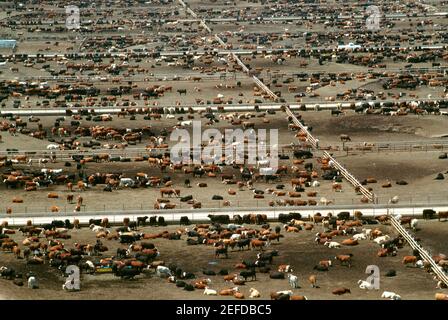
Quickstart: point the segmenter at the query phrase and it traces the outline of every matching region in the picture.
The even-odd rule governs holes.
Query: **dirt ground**
[[[320,232],[323,227],[317,226],[311,231],[301,231],[297,234],[286,233],[279,243],[273,243],[268,250],[278,250],[279,256],[274,258],[271,268],[275,269],[281,264],[290,264],[298,277],[300,288],[293,290],[294,294],[306,295],[310,299],[353,299],[360,300],[380,299],[382,291],[392,291],[401,295],[403,299],[433,299],[436,292],[448,292],[447,290],[437,290],[431,275],[422,270],[401,265],[401,258],[413,252],[407,244],[398,253],[396,257],[379,258],[375,255],[380,246],[369,240],[362,240],[359,246],[331,249],[313,242],[315,232]],[[50,270],[48,265],[26,267],[23,260],[16,260],[11,253],[0,252],[1,265],[6,265],[24,273],[31,271],[36,273],[40,282],[40,289],[36,290],[15,286],[11,281],[0,279],[0,287],[4,299],[183,299],[217,299],[216,297],[204,296],[201,290],[187,292],[152,274],[145,274],[138,276],[133,280],[121,280],[110,274],[81,275],[81,291],[73,293],[62,291],[61,287],[65,279],[54,269]],[[161,253],[159,259],[165,261],[166,265],[174,262],[185,271],[192,272],[199,278],[203,277],[202,270],[209,269],[213,270],[228,269],[229,273],[238,272],[233,266],[245,259],[256,259],[256,251],[247,250],[230,252],[229,259],[221,258],[215,260],[213,247],[203,245],[187,247],[185,234],[181,240],[156,239],[152,241]],[[447,231],[448,223],[433,221],[420,221],[420,230],[415,234],[422,239],[422,245],[434,254],[446,253],[448,248],[443,240]],[[270,280],[268,274],[257,273],[257,280],[248,282],[239,289],[247,297],[252,286],[261,292],[261,299],[269,299],[270,292],[290,289],[287,280]],[[358,288],[357,281],[366,278],[365,269],[370,264],[378,265],[381,274],[379,291],[365,291]],[[351,268],[334,263],[329,272],[316,272],[313,268],[320,260],[329,259],[334,260],[335,254],[353,253],[353,264]],[[95,241],[95,234],[86,228],[79,230],[71,231],[72,239],[64,241],[66,247],[70,247],[74,243],[91,243]],[[225,283],[222,276],[206,276],[212,280],[210,288],[218,290],[231,287],[232,283]],[[104,240],[104,244],[110,249],[102,257],[114,255],[117,248],[124,247],[117,242]],[[167,229],[172,231],[178,228],[173,225],[168,227],[142,227],[140,232],[153,233]],[[337,287],[346,287],[351,289],[351,294],[336,296],[330,292]],[[307,281],[310,274],[317,274],[319,289],[313,289]],[[398,274],[394,277],[385,277],[385,273],[393,268]],[[379,226],[387,234],[394,234],[390,226]],[[17,234],[12,237],[16,240],[24,239],[21,235]],[[339,242],[348,237],[338,237],[333,240]],[[227,299],[221,295],[218,299]]]

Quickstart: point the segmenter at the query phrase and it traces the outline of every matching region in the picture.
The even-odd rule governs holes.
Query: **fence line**
[[[267,200],[260,200],[252,199],[231,201],[232,206],[228,207],[224,206],[224,201],[217,200],[201,201],[202,205],[202,210],[214,211],[235,209],[236,210],[249,210],[253,209],[268,210],[315,210],[323,213],[334,208],[341,207],[359,207],[368,205],[362,203],[356,198],[337,199],[330,197],[325,198],[333,203],[324,207],[322,204],[313,205],[293,206],[276,204],[272,206],[267,207]],[[432,197],[411,198],[404,200],[400,198],[400,204],[389,204],[388,197],[383,198],[384,202],[378,201],[373,205],[378,207],[385,206],[389,208],[411,207],[426,206],[439,206],[448,203],[448,196]],[[107,206],[106,204],[90,205],[83,205],[80,213],[87,212],[112,212],[118,209],[122,211],[148,211],[167,212],[167,210],[155,210],[152,204],[146,203],[134,203],[130,206],[123,203],[121,206],[113,205]],[[50,205],[35,206],[23,205],[13,206],[13,216],[22,215],[33,214],[33,212],[46,213],[50,213]],[[194,209],[187,203],[180,202],[172,204],[176,204],[176,208],[168,210],[168,212],[185,211],[196,211],[200,209]],[[73,212],[75,204],[67,204],[56,204],[60,209],[59,213],[54,214],[68,214]],[[0,212],[5,213],[8,206],[4,205],[4,207],[0,207]]]
[[[319,140],[315,138],[314,137],[308,130],[297,118],[292,111],[291,111],[289,106],[286,106],[285,109],[286,113],[292,118],[292,120],[294,123],[295,124],[300,127],[300,128],[306,135],[308,142],[310,142],[313,147],[313,148],[317,149],[319,148],[318,144]]]
[[[448,277],[443,271],[439,269],[439,267],[428,253],[424,249],[421,245],[417,243],[413,237],[406,231],[397,219],[393,215],[389,215],[391,222],[392,226],[405,238],[413,249],[418,251],[423,258],[430,263],[432,269],[437,276],[442,281],[448,286]]]
[[[326,151],[323,151],[324,155],[328,160],[329,158],[331,164],[336,168],[337,168],[347,181],[349,181],[355,188],[359,189],[360,192],[372,202],[376,202],[376,196],[366,188],[351,174],[334,158]]]

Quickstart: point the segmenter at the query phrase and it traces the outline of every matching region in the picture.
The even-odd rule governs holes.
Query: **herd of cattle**
[[[288,233],[310,232],[323,231],[315,233],[315,243],[332,249],[344,247],[348,249],[365,241],[372,241],[379,245],[377,257],[395,256],[406,244],[404,238],[386,234],[375,225],[388,223],[388,216],[379,216],[372,219],[363,217],[361,212],[356,212],[352,218],[348,212],[341,212],[337,216],[317,214],[308,218],[302,218],[299,213],[284,214],[279,217],[281,224],[271,225],[263,214],[235,215],[231,218],[227,215],[209,215],[211,223],[203,223],[192,226],[187,217],[182,217],[180,223],[186,227],[149,233],[143,232],[142,228],[148,225],[166,227],[163,217],[139,217],[135,222],[125,218],[122,226],[112,227],[107,218],[89,220],[89,229],[95,234],[96,242],[80,243],[76,242],[69,246],[63,242],[72,237],[71,231],[82,227],[77,219],[72,222],[55,220],[50,224],[36,226],[29,221],[26,226],[15,229],[9,228],[6,222],[2,224],[0,241],[3,254],[13,253],[18,259],[24,259],[27,265],[47,265],[64,274],[68,265],[77,265],[82,273],[97,274],[104,272],[110,272],[123,279],[132,279],[141,274],[153,275],[163,278],[178,287],[188,291],[203,290],[203,295],[212,295],[233,296],[238,299],[261,297],[282,300],[307,300],[306,296],[297,295],[290,290],[267,293],[261,292],[255,288],[257,274],[266,274],[273,280],[283,281],[293,289],[300,288],[298,275],[294,275],[295,266],[282,258],[281,252],[271,248],[273,242],[279,243]],[[151,241],[155,239],[184,240],[187,246],[210,246],[210,258],[221,259],[228,259],[232,256],[238,261],[238,254],[246,249],[254,251],[252,259],[244,259],[234,265],[233,269],[223,269],[203,268],[201,272],[190,272],[182,268],[181,262],[164,255]],[[357,258],[346,250],[343,255],[334,250],[334,258],[317,261],[308,279],[309,285],[313,288],[319,288],[318,279],[321,272],[331,272],[332,268],[346,267],[350,268]],[[431,272],[430,264],[414,250],[413,255],[403,256],[402,265],[421,268]],[[16,285],[23,286],[23,274],[19,273],[12,267],[4,266],[0,268],[2,278],[13,280]],[[440,254],[432,258],[445,273],[448,269],[448,260],[446,255]],[[26,275],[29,287],[39,288],[37,271]],[[400,217],[401,224],[417,229],[418,220],[406,217]],[[220,290],[212,289],[218,277],[222,277],[231,286]],[[399,301],[402,297],[395,292],[384,291],[381,297]],[[342,287],[331,290],[334,295],[350,294],[350,288]],[[372,289],[373,284],[360,279],[357,283],[360,289]],[[109,248],[113,246],[112,241],[118,241],[118,247],[114,253]],[[396,275],[396,270],[389,270],[385,275],[390,278]],[[437,293],[436,299],[448,299],[448,295]],[[442,281],[438,281],[437,288],[447,288]],[[447,212],[441,212],[438,217],[448,218]],[[17,233],[21,233],[24,239],[19,242]],[[167,264],[161,257],[175,262]],[[250,284],[250,290],[241,290]]]

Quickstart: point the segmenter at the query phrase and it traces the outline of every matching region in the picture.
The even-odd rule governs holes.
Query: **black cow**
[[[102,219],[90,219],[89,221],[89,225],[94,224],[92,225],[101,226]]]
[[[215,249],[215,258],[219,258],[218,257],[223,254],[227,259],[228,257],[228,252],[227,247],[223,247],[225,248],[219,248]]]
[[[180,225],[190,225],[190,222],[188,216],[182,216],[180,219]]]
[[[213,215],[209,214],[208,216],[212,222],[217,223],[228,224],[230,223],[230,219],[229,215]]]
[[[120,243],[124,243],[131,244],[135,242],[136,241],[137,241],[135,237],[131,235],[121,235],[120,238]]]
[[[340,212],[337,216],[338,219],[341,220],[349,220],[350,216],[350,213],[348,212]]]
[[[145,217],[137,217],[137,226],[140,226],[140,223],[143,227],[144,225],[145,227],[146,221],[148,218],[148,216],[143,216]]]
[[[212,270],[203,270],[203,274],[206,275],[213,276],[217,275],[215,274],[217,273]]]
[[[123,279],[133,279],[133,278],[141,273],[140,270],[133,268],[124,268],[118,269],[118,268],[115,264],[112,268],[112,270],[115,276],[120,277]]]
[[[65,222],[61,220],[53,220],[51,223],[52,226],[56,228],[64,228],[65,226]]]
[[[180,200],[181,202],[185,202],[189,201],[193,199],[193,196],[191,195],[186,195],[188,196],[181,197]]]
[[[157,216],[152,216],[154,217],[150,217],[149,224],[150,226],[154,226],[157,225]]]
[[[245,246],[246,248],[246,245],[249,250],[250,246],[250,239],[241,239],[243,240],[238,240],[237,243],[237,248],[238,246],[239,250],[243,250]]]
[[[244,270],[240,272],[240,276],[244,278],[245,281],[247,281],[247,278],[251,277],[251,280],[256,280],[256,272],[253,268],[252,270]]]
[[[166,226],[167,224],[164,219],[164,217],[159,216],[158,221],[157,225],[158,224],[160,226]]]

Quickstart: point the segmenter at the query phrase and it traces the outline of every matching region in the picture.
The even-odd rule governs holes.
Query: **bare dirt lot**
[[[278,243],[274,241],[268,250],[279,250],[279,256],[274,258],[271,268],[275,269],[281,264],[290,264],[299,279],[300,289],[292,289],[295,294],[305,295],[309,299],[379,299],[382,291],[392,291],[401,295],[403,299],[433,299],[436,292],[448,292],[444,290],[437,290],[431,274],[417,268],[403,266],[401,260],[404,255],[413,254],[408,245],[399,250],[397,257],[380,258],[375,255],[380,246],[369,240],[363,240],[360,245],[353,247],[344,247],[340,249],[331,249],[313,242],[315,232],[320,232],[323,227],[317,226],[311,231],[301,231],[297,234],[281,232],[286,236]],[[12,253],[0,252],[1,265],[6,265],[24,273],[31,270],[37,274],[40,282],[40,289],[36,290],[15,286],[11,281],[0,279],[0,287],[5,299],[168,299],[198,299],[217,298],[202,295],[202,290],[187,292],[152,274],[139,275],[133,280],[121,280],[109,274],[81,275],[81,292],[69,293],[61,290],[65,278],[61,277],[58,272],[47,265],[26,267],[23,260],[17,260]],[[185,234],[180,241],[160,239],[151,240],[162,254],[158,258],[167,264],[174,263],[186,271],[195,273],[198,278],[205,277],[212,279],[210,288],[218,290],[225,288],[232,287],[232,283],[225,283],[222,276],[203,276],[202,271],[206,269],[217,271],[228,268],[229,273],[242,271],[234,269],[234,265],[245,259],[255,259],[257,250],[231,251],[228,259],[214,259],[214,249],[211,245],[187,246]],[[434,254],[446,253],[448,248],[443,241],[448,225],[442,222],[432,221],[420,221],[420,229],[416,235],[422,238],[422,245]],[[251,286],[261,292],[261,299],[269,299],[270,292],[280,290],[290,290],[287,280],[277,280],[269,279],[268,274],[257,273],[257,280],[248,282],[239,289],[248,297]],[[366,291],[358,288],[357,281],[366,278],[365,269],[370,264],[379,265],[381,275],[379,291]],[[95,241],[95,234],[86,228],[71,231],[72,239],[63,241],[66,247],[71,247],[73,243],[91,243]],[[334,258],[335,254],[353,253],[353,267],[341,266]],[[91,257],[92,260],[115,255],[116,249],[124,246],[112,240],[103,242],[110,249],[100,257]],[[331,258],[334,264],[328,272],[318,272],[312,269],[319,261]],[[176,227],[145,227],[140,230],[146,233],[155,233],[166,229],[174,231]],[[331,295],[331,291],[338,287],[346,287],[351,289],[351,294],[340,296]],[[319,289],[313,289],[307,281],[310,274],[317,274]],[[389,226],[380,226],[381,230],[392,236],[393,232]],[[386,277],[385,273],[393,268],[398,274],[394,277]],[[16,234],[12,237],[18,241],[24,238]],[[334,239],[339,242],[348,237],[338,237]]]

